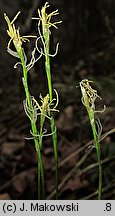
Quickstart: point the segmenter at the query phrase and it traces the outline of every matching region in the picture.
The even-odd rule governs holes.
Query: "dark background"
[[[52,29],[52,37],[51,35],[52,44],[51,48],[53,53],[56,43],[60,43],[58,54],[51,62],[52,66],[52,71],[53,87],[56,88],[59,94],[59,107],[60,113],[55,116],[58,129],[58,146],[60,169],[59,167],[60,199],[97,199],[96,193],[98,186],[98,168],[96,164],[97,160],[95,150],[89,142],[93,139],[86,111],[81,101],[80,87],[76,88],[81,80],[85,78],[90,79],[94,81],[94,85],[102,99],[97,101],[97,109],[103,109],[103,105],[106,104],[106,109],[104,113],[99,113],[98,116],[101,121],[103,129],[102,135],[107,134],[101,143],[103,166],[103,194],[102,199],[115,199],[115,146],[114,137],[115,127],[114,123],[115,119],[115,102],[114,98],[115,90],[115,0],[62,0],[50,0],[51,7],[51,11],[58,8],[60,13],[57,19],[62,20],[62,24],[58,25],[58,30]],[[9,39],[6,32],[7,28],[3,14],[6,13],[12,19],[19,10],[22,12],[17,21],[19,27],[22,35],[35,34],[37,28],[35,22],[29,19],[37,14],[37,7],[41,8],[45,2],[41,0],[10,0],[12,1],[1,0],[0,3],[0,199],[37,199],[37,163],[35,150],[33,141],[24,139],[30,136],[29,132],[30,128],[29,121],[24,112],[23,107],[24,93],[22,83],[22,73],[20,67],[15,70],[13,67],[17,60],[7,53],[7,44]],[[56,198],[52,194],[54,186],[54,159],[51,138],[44,139],[44,145],[43,156],[45,169],[46,189],[46,195],[48,199]],[[44,67],[44,60],[40,60],[36,65],[29,73],[29,83],[32,94],[38,97],[41,92],[44,97],[47,91],[46,79]],[[24,44],[28,56],[30,57],[33,43]],[[68,160],[65,164],[64,160],[68,155]],[[82,148],[79,155],[77,151]]]

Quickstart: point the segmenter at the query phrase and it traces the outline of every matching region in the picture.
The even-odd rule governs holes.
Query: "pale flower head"
[[[17,30],[14,24],[15,21],[21,12],[19,11],[16,15],[12,21],[10,21],[9,17],[5,14],[4,13],[4,17],[8,25],[8,29],[7,32],[10,37],[10,39],[8,43],[8,48],[10,48],[10,45],[13,40],[13,42],[14,44],[17,49],[19,48],[17,47],[21,47],[23,42],[26,42],[30,40],[27,38],[34,37],[36,36],[30,36],[32,35],[28,36],[20,36],[19,29],[19,27]]]
[[[46,2],[44,6],[43,6],[41,10],[38,9],[38,13],[39,17],[37,18],[31,18],[34,19],[38,19],[39,21],[38,25],[39,27],[41,21],[42,23],[43,36],[47,31],[48,31],[51,26],[52,26],[57,29],[57,24],[61,23],[63,21],[58,21],[53,23],[52,21],[51,23],[51,19],[54,15],[55,16],[59,14],[58,9],[48,14],[47,14],[46,10],[48,10],[46,9],[50,7],[48,6],[50,6],[48,2]]]
[[[99,95],[98,97],[97,90],[93,89],[90,84],[91,83],[93,82],[86,79],[84,79],[80,82],[80,86],[82,94],[82,103],[87,107],[85,108],[90,108],[95,110],[95,102],[96,98],[102,99],[101,98]]]

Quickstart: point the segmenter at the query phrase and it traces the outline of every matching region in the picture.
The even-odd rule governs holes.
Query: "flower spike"
[[[33,37],[35,38],[36,36],[29,35],[27,36],[20,36],[19,29],[19,27],[17,30],[14,24],[15,21],[21,12],[19,11],[16,15],[12,21],[10,21],[9,17],[5,14],[4,13],[4,17],[8,25],[8,28],[7,33],[10,37],[10,39],[8,43],[8,49],[10,49],[10,45],[13,40],[13,42],[16,48],[17,46],[17,48],[22,46],[22,43],[25,42],[29,41],[28,37],[29,38]]]
[[[93,108],[95,111],[95,101],[97,97],[100,99],[102,98],[99,96],[98,97],[97,90],[95,90],[91,87],[89,83],[93,82],[92,81],[85,79],[83,80],[80,82],[80,86],[82,94],[82,101],[85,106],[89,108]]]
[[[57,29],[57,26],[55,26],[63,21],[59,21],[52,23],[51,20],[52,17],[58,15],[59,14],[58,10],[56,10],[48,14],[46,13],[46,9],[50,6],[48,2],[47,1],[43,7],[42,6],[41,12],[38,8],[38,13],[39,17],[37,18],[31,18],[34,19],[38,19],[39,20],[38,27],[40,24],[40,20],[42,22],[43,32],[44,34],[45,32],[45,30],[50,28],[52,26]]]

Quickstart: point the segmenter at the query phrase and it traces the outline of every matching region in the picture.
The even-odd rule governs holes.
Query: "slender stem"
[[[45,65],[47,77],[48,83],[49,94],[50,98],[50,103],[52,100],[52,87],[51,74],[50,63],[50,59],[47,53],[45,56],[46,57],[46,61]]]
[[[99,166],[99,188],[98,199],[100,200],[101,199],[102,187],[102,173],[101,158],[100,145],[98,139],[96,135],[97,131],[96,133],[95,123],[92,125],[92,129],[95,143],[97,155]]]
[[[40,190],[41,192],[41,187],[40,182],[41,184],[40,177],[40,169],[39,156],[38,157],[38,161],[37,159],[38,167],[38,199],[40,199],[41,195]]]
[[[45,120],[45,116],[41,115],[40,116],[40,129],[39,142],[41,150],[42,150],[42,142],[43,132],[43,128]]]
[[[50,63],[49,50],[50,42],[49,29],[47,33],[44,37],[46,42],[46,46],[44,52],[45,50],[45,66],[47,77],[48,85],[50,100],[51,103],[52,101],[52,94],[53,96],[52,89],[52,85],[51,72]],[[53,115],[53,113],[50,113],[51,117],[50,123],[51,125],[52,134],[53,146],[54,150],[55,164],[55,174],[56,184],[55,182],[56,188],[56,199],[58,199],[58,157],[57,142],[57,134],[56,132],[54,133],[56,127],[55,122]]]
[[[40,167],[39,165],[40,169],[40,173],[41,175],[39,176],[41,176],[42,184],[42,199],[46,198],[45,197],[45,190],[44,183],[45,185],[44,176],[44,171],[43,162],[42,158],[41,153],[38,152],[38,156]],[[40,184],[40,177],[39,178],[38,184],[39,182]]]
[[[97,155],[98,160],[99,172],[99,180],[98,193],[98,197],[99,201],[101,199],[102,189],[102,171],[101,158],[101,154],[100,145],[97,133],[96,126],[94,118],[94,112],[88,109],[87,109],[90,121],[90,122],[92,129],[94,139]]]
[[[57,133],[55,132],[54,134],[55,128],[55,122],[53,117],[52,115],[50,122],[51,122],[52,136],[54,148],[54,152],[55,162],[55,172],[56,184],[55,182],[56,190],[56,199],[58,199],[58,180],[59,182],[58,177],[58,156],[57,141]]]
[[[42,195],[44,199],[44,171],[42,157],[40,149],[40,144],[39,146],[38,138],[36,137],[34,137],[34,141],[37,153],[38,161],[38,196],[39,194],[38,199],[42,198],[41,197],[40,188],[40,177],[42,181]],[[24,88],[27,100],[28,105],[30,109],[32,109],[31,104],[30,94],[29,91],[27,77],[27,71],[24,59],[23,51],[21,47],[20,50],[17,50],[19,54],[22,64],[23,72],[23,77],[24,75],[23,80]],[[31,124],[32,132],[33,134],[37,134],[37,130],[36,123],[34,121],[30,120]]]

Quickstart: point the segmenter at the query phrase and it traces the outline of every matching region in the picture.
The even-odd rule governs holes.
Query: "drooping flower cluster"
[[[96,98],[102,99],[101,98],[99,95],[98,97],[97,90],[94,90],[89,83],[91,83],[93,82],[86,79],[85,79],[80,82],[80,86],[82,94],[82,102],[86,107],[87,108],[91,108],[95,110],[95,102]]]

